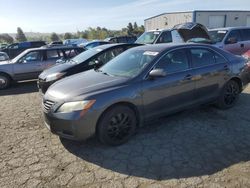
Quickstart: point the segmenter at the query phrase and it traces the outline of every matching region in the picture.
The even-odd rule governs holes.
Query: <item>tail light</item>
[[[250,70],[250,59],[246,64],[246,68],[249,72]]]
[[[250,62],[249,60],[246,64],[247,68],[250,68]]]

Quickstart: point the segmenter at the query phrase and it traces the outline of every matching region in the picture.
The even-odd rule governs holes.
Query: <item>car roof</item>
[[[152,30],[145,31],[148,32],[159,32],[168,31],[172,31],[172,29],[156,29]]]
[[[122,43],[113,43],[111,44],[105,44],[100,46],[94,47],[97,49],[105,50],[106,49],[114,47],[117,47],[122,46],[120,47],[125,46],[131,46],[135,45],[133,46],[138,46],[138,44],[134,44]]]
[[[65,49],[72,49],[81,48],[83,47],[73,46],[67,46],[60,45],[56,46],[44,46],[37,48],[31,48],[26,50],[27,52],[39,50],[41,51],[46,50],[50,50]]]
[[[242,26],[238,26],[240,27],[231,27],[219,28],[209,29],[209,31],[215,31],[220,30],[224,30],[228,31],[238,29],[250,29],[250,27]]]
[[[102,42],[109,43],[108,41],[100,40],[94,40],[92,41],[86,42],[85,45],[86,45],[98,42]]]
[[[214,48],[213,46],[206,44],[187,43],[166,43],[162,44],[154,44],[139,46],[132,49],[136,49],[143,50],[148,51],[146,50],[151,51],[162,52],[169,49],[172,49],[180,47],[203,47]]]

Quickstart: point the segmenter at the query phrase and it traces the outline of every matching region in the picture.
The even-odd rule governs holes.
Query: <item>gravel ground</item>
[[[222,111],[210,106],[183,112],[152,122],[140,129],[137,135],[132,138],[128,143],[118,147],[109,147],[101,145],[96,138],[92,138],[82,143],[77,143],[65,140],[61,140],[56,136],[51,134],[43,124],[40,104],[41,100],[34,82],[14,85],[11,89],[0,92],[0,187],[19,187],[105,187],[110,188],[115,187],[126,187],[130,188],[137,187],[214,187],[250,187],[250,86],[243,92],[238,103],[233,109]]]

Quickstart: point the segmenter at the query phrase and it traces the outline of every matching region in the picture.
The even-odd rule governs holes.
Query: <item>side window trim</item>
[[[188,69],[175,71],[167,73],[169,74],[167,75],[170,75],[183,72],[187,71],[192,69],[191,66],[188,53],[188,49],[186,48],[180,48],[182,49],[177,48],[179,49],[174,49],[167,52],[162,55],[159,60],[155,63],[153,67],[149,72],[154,69],[157,65],[164,57],[170,53],[180,50],[185,50],[186,57],[188,62]]]
[[[224,59],[226,64],[227,62],[228,64],[228,60],[225,57],[214,50],[209,48],[203,47],[193,47],[189,49],[188,50],[190,60],[191,68],[192,69],[196,69],[212,66],[221,64],[225,64],[223,63],[217,63],[216,60],[215,55],[216,55]],[[194,65],[192,59],[191,50],[194,49],[203,49],[208,51],[212,53],[213,54],[214,64],[212,64],[196,67]]]
[[[227,45],[226,42],[229,38],[229,35],[233,32],[235,31],[238,32],[239,36],[239,38],[238,42],[242,42],[243,38],[242,40],[242,34],[240,30],[238,29],[232,29],[234,30],[230,30],[225,38],[224,44],[225,43],[227,46],[228,44]]]
[[[190,60],[188,56],[188,48],[186,47],[181,47],[179,48],[173,49],[166,52],[163,52],[165,53],[161,55],[158,59],[149,69],[142,77],[143,80],[147,80],[149,75],[150,71],[152,71],[161,60],[163,57],[164,59],[164,56],[173,51],[178,50],[185,50],[187,56],[188,62],[188,64],[189,68],[185,70],[174,72],[176,73],[170,73],[167,75],[174,74],[187,71],[192,70],[191,64]]]
[[[23,59],[28,56],[28,54],[36,52],[38,53],[40,57],[39,58],[39,59],[33,61],[29,61],[29,63],[40,61],[42,61],[43,57],[42,58],[42,54],[40,50],[34,50],[36,51],[31,51],[26,54],[17,61],[25,60]]]
[[[248,33],[248,31],[250,32],[250,28],[240,29],[240,34],[241,34],[241,42],[246,42],[246,41],[250,41],[250,33],[249,33],[249,36],[247,38],[245,38],[245,35],[244,32]],[[247,31],[247,30],[249,30]],[[245,31],[244,31],[245,30]]]

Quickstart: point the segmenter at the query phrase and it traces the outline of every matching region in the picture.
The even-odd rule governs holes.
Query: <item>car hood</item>
[[[74,64],[66,63],[62,63],[64,64],[57,64],[43,71],[39,76],[40,79],[46,79],[47,76],[55,73],[60,73],[65,71],[70,68],[74,66]]]
[[[188,22],[189,23],[179,24],[173,27],[173,29],[178,31],[178,32],[181,36],[185,42],[186,42],[191,39],[196,38],[203,38],[208,40],[212,40],[211,39],[209,35],[208,31],[204,25],[198,23]]]
[[[95,70],[90,70],[85,72],[74,75],[63,79],[57,82],[51,86],[48,90],[45,95],[45,98],[51,98],[51,97],[56,100],[72,100],[73,98],[77,98],[78,96],[82,96],[90,93],[94,93],[108,90],[112,88],[118,87],[127,82],[129,78],[119,77],[115,77],[107,75],[104,74],[100,72],[96,72]]]
[[[6,61],[0,61],[0,65],[4,65],[9,64],[12,62],[8,60]]]

